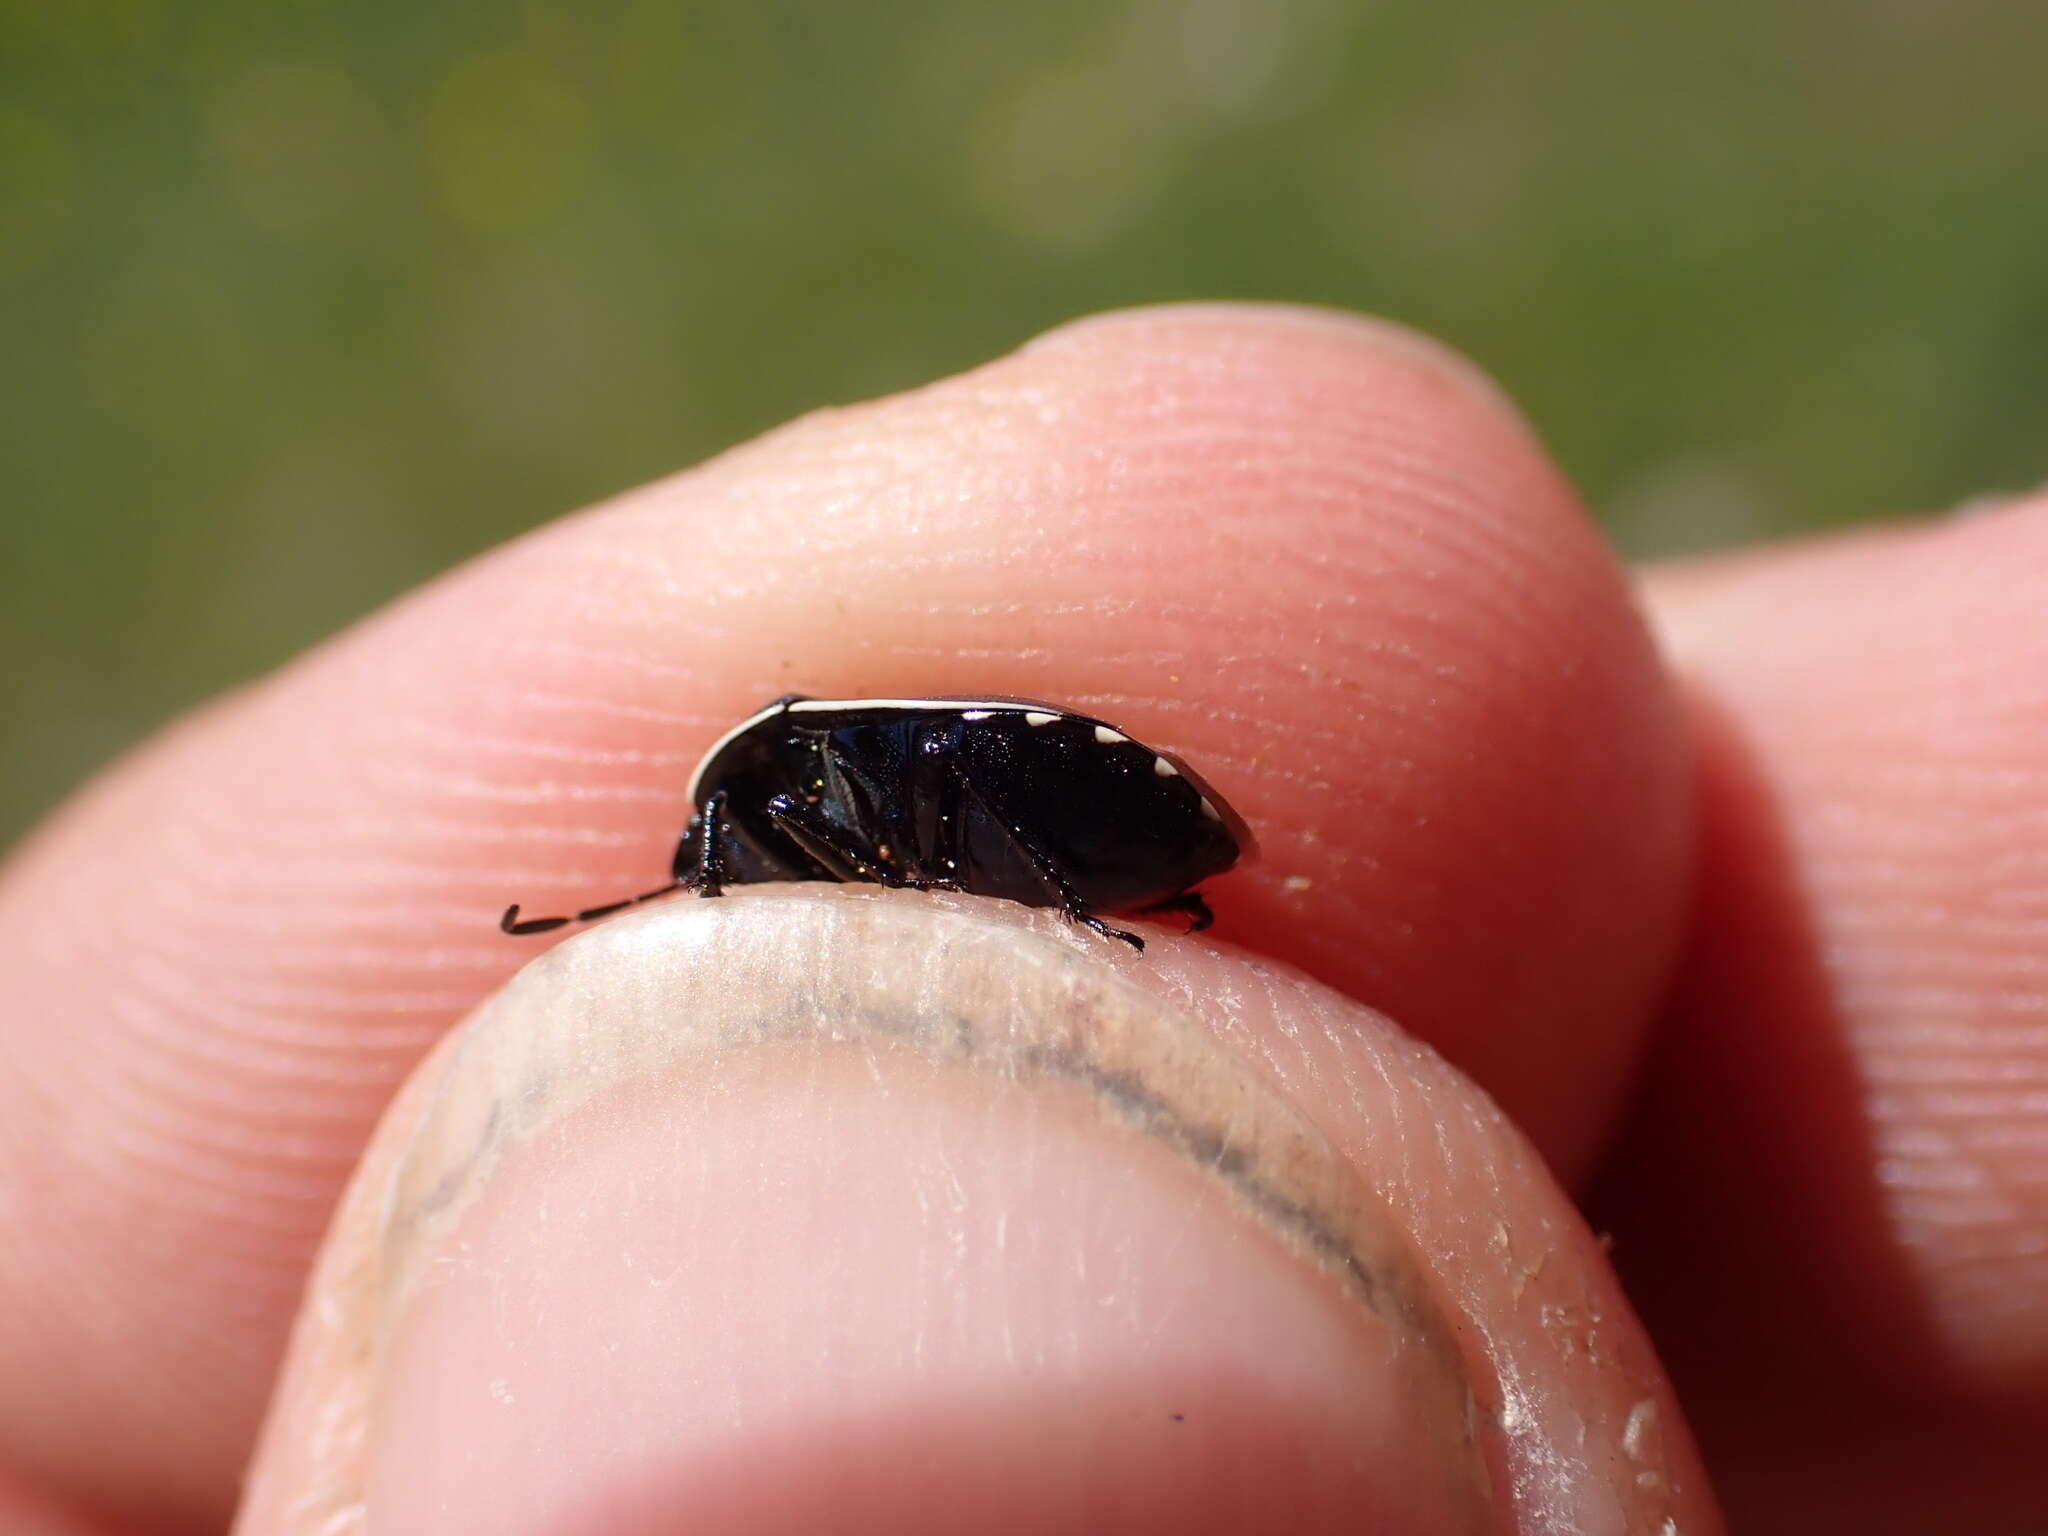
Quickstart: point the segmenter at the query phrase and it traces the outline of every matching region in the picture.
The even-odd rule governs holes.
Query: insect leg
[[[902,883],[872,853],[857,846],[844,830],[789,794],[779,794],[771,798],[764,809],[782,831],[829,874],[841,883],[866,882],[894,885]]]
[[[690,888],[703,897],[719,897],[729,876],[726,858],[726,846],[730,828],[726,820],[727,792],[721,789],[711,794],[676,850],[675,884]],[[697,839],[697,852],[694,864],[688,861],[689,844],[693,832]]]
[[[938,768],[936,818],[929,852],[922,861],[925,867],[943,869],[945,874],[903,879],[902,884],[910,889],[959,891],[963,889],[960,873],[965,857],[965,801],[969,791],[957,762],[949,752],[938,756],[944,766]]]
[[[1140,914],[1148,915],[1178,912],[1186,914],[1190,919],[1189,933],[1200,932],[1213,925],[1214,916],[1201,892],[1189,891],[1136,909]]]
[[[953,773],[966,794],[974,798],[1002,828],[1057,899],[1058,904],[1070,919],[1106,937],[1121,940],[1142,953],[1146,942],[1139,935],[1114,927],[1091,913],[1048,853],[1011,818],[1003,814],[955,763]]]
[[[692,816],[678,841],[672,857],[671,879],[678,884],[685,883],[701,864],[701,844],[704,816],[700,813]]]

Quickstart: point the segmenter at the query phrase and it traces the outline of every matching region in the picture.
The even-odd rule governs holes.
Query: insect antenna
[[[520,919],[518,903],[507,908],[500,920],[501,932],[519,937],[547,933],[573,923],[591,922],[684,888],[693,888],[705,895],[718,895],[722,871],[719,830],[724,826],[725,791],[721,790],[708,797],[705,811],[692,817],[675,849],[671,882],[640,895],[577,911],[575,915]]]
[[[679,878],[661,887],[633,897],[579,911],[572,916],[556,916],[520,919],[520,906],[516,903],[507,908],[500,921],[501,932],[517,936],[535,935],[553,931],[569,924],[594,921],[640,903],[655,899],[682,888],[685,882]]]

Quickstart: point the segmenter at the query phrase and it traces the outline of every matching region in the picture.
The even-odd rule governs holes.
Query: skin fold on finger
[[[2048,1412],[2048,751],[2048,500],[1973,518],[1880,532],[1656,575],[1649,586],[1670,646],[1694,691],[1702,771],[1702,896],[1677,1010],[1596,1208],[1694,1414],[1737,1528],[1762,1531],[2048,1528],[2039,1468]]]
[[[432,585],[267,681],[192,718],[83,793],[14,859],[0,883],[0,955],[15,988],[0,1042],[16,1069],[0,1131],[0,1198],[36,1241],[0,1251],[0,1461],[149,1530],[209,1529],[226,1510],[316,1238],[378,1112],[428,1046],[531,951],[493,927],[508,900],[557,911],[645,889],[664,873],[693,759],[723,728],[775,694],[1021,693],[1097,713],[1195,764],[1255,826],[1266,860],[1214,885],[1220,937],[1284,958],[1398,1018],[1492,1090],[1567,1178],[1589,1163],[1616,1108],[1674,940],[1687,844],[1682,733],[1661,672],[1615,567],[1523,425],[1467,367],[1405,332],[1331,316],[1226,307],[1098,319],[969,375],[901,398],[809,418],[699,469],[528,537]]]
[[[238,1529],[241,1536],[468,1530],[619,1533],[703,1525],[760,1531],[1107,1530],[1710,1532],[1718,1528],[1675,1407],[1594,1242],[1524,1141],[1467,1081],[1371,1014],[1273,965],[1188,945],[1148,963],[1088,941],[1049,915],[970,898],[784,888],[654,907],[584,935],[532,965],[450,1039],[386,1117],[318,1268]]]

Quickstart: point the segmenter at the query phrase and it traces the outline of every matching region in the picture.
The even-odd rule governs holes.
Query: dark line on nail
[[[1370,1309],[1385,1316],[1385,1287],[1354,1250],[1343,1232],[1308,1205],[1284,1193],[1257,1172],[1253,1160],[1221,1131],[1185,1120],[1173,1104],[1132,1073],[1109,1071],[1070,1049],[1047,1047],[1025,1053],[1022,1060],[1035,1069],[1085,1085],[1145,1132],[1163,1140],[1225,1181],[1262,1215],[1349,1279]],[[1404,1323],[1415,1322],[1408,1306],[1395,1309]]]

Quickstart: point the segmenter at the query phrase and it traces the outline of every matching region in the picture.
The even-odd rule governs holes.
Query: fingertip
[[[1050,916],[979,900],[831,888],[642,909],[552,951],[479,1012],[405,1092],[329,1240],[244,1512],[244,1536],[297,1536],[352,1508],[379,1530],[583,1531],[707,1523],[759,1530],[1378,1530],[1422,1534],[1534,1528],[1559,1513],[1576,1528],[1715,1528],[1683,1430],[1593,1245],[1515,1134],[1439,1064],[1351,1004],[1260,965],[1164,937],[1143,962]]]
[[[1318,305],[1272,301],[1214,301],[1163,302],[1100,312],[1068,321],[1030,339],[1018,349],[1020,354],[1124,348],[1131,345],[1208,351],[1223,347],[1321,347],[1388,370],[1404,369],[1459,392],[1508,420],[1522,423],[1521,409],[1495,378],[1471,357],[1426,332],[1387,317]]]

